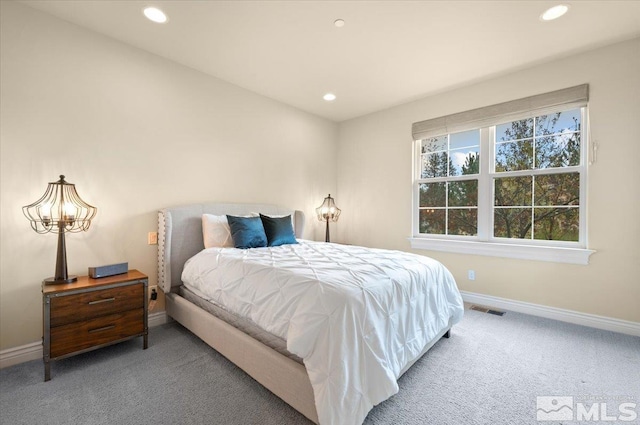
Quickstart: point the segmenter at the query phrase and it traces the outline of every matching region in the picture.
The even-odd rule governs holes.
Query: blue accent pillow
[[[261,214],[259,214],[268,240],[268,246],[278,246],[286,244],[297,244],[297,242],[293,228],[291,219],[291,215],[284,217],[271,217]]]
[[[261,247],[267,247],[267,239],[263,225],[260,217],[240,217],[227,215],[227,220],[230,227],[231,234],[235,247],[243,249]]]

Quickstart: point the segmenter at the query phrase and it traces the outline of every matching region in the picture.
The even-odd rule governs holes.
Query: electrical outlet
[[[153,311],[156,305],[158,296],[157,291],[157,286],[153,285],[155,286],[150,286],[148,289],[148,298],[149,296],[148,305],[148,309],[149,311]]]
[[[468,280],[474,281],[475,279],[475,271],[473,270],[468,270]]]
[[[148,235],[148,245],[157,245],[158,243],[158,233],[156,232],[149,232]]]
[[[153,295],[154,290],[157,294],[158,290],[158,287],[155,285],[148,287],[148,296],[149,300],[151,300]]]

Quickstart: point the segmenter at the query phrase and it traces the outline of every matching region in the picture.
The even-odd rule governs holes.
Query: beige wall
[[[451,269],[461,290],[626,320],[640,322],[640,142],[640,38],[548,63],[441,94],[339,124],[337,204],[344,210],[340,220],[340,239],[355,244],[404,250],[410,250],[412,187],[412,148],[411,123],[418,121],[585,83],[590,84],[590,102],[589,107],[591,139],[599,144],[597,162],[589,167],[588,204],[588,228],[589,248],[597,250],[588,266],[572,265],[424,251],[414,251],[438,259]],[[467,280],[467,269],[476,270],[476,281]],[[379,208],[381,202],[392,206]]]
[[[85,200],[98,207],[98,215],[87,232],[66,237],[70,274],[86,274],[87,267],[124,261],[150,275],[150,284],[156,284],[156,246],[147,246],[147,232],[156,230],[156,211],[163,206],[209,201],[274,203],[308,212],[306,238],[323,238],[323,227],[311,214],[327,193],[335,191],[336,124],[314,116],[41,13],[23,5],[1,1],[1,93],[1,165],[0,350],[37,341],[42,337],[40,281],[54,273],[57,236],[35,234],[20,209],[43,194],[47,183],[64,173]]]
[[[426,251],[414,251],[438,259],[451,269],[461,290],[626,320],[640,322],[640,189],[640,142],[640,38],[548,63],[466,87],[440,94],[343,123],[339,127],[337,200],[344,213],[340,218],[341,239],[356,244],[405,250],[411,250],[407,238],[411,235],[412,167],[412,147],[411,126],[413,122],[585,83],[590,85],[589,109],[591,137],[599,146],[597,162],[589,167],[588,206],[588,226],[589,248],[597,250],[588,266],[574,265]],[[476,281],[467,280],[467,269],[475,269]]]

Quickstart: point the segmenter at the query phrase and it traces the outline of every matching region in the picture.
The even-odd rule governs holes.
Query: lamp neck
[[[327,215],[326,223],[326,227],[325,242],[329,243],[330,241],[329,221],[328,216]]]

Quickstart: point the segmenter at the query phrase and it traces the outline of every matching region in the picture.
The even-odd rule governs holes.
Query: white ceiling
[[[544,22],[538,19],[542,12],[560,1],[209,1],[171,1],[50,0],[22,2],[35,8],[269,97],[338,122],[387,108],[435,93],[592,48],[640,36],[640,1],[570,1],[569,13],[556,21]],[[149,5],[160,7],[170,17],[167,24],[155,24],[143,17],[142,8]],[[321,98],[327,92],[334,92],[338,99],[328,104]],[[339,18],[345,20],[346,26],[337,29],[332,23]]]

